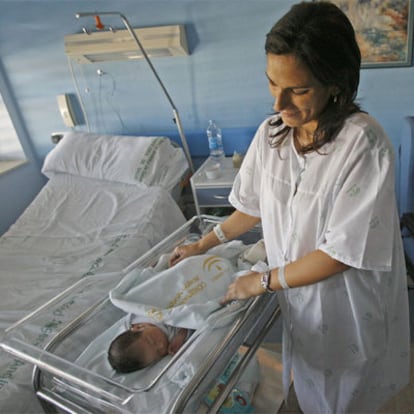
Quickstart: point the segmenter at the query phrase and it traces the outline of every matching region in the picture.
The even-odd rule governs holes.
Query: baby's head
[[[114,339],[110,345],[108,352],[108,359],[111,365],[117,372],[124,373],[132,372],[146,367],[158,361],[168,354],[168,338],[164,331],[155,325],[148,323],[139,323],[131,325],[130,329],[122,333]]]

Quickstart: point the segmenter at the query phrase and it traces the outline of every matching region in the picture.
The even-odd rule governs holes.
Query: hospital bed
[[[95,413],[194,413],[217,412],[224,401],[228,406],[235,392],[240,389],[247,390],[250,405],[258,404],[255,413],[275,411],[282,401],[281,380],[281,365],[276,355],[261,346],[267,333],[280,315],[276,295],[267,294],[244,301],[236,301],[213,312],[205,324],[200,326],[175,356],[165,358],[147,371],[121,375],[102,366],[102,358],[106,358],[106,353],[90,346],[103,343],[106,350],[109,342],[108,327],[116,326],[124,314],[110,302],[108,294],[125,276],[138,269],[147,269],[159,266],[177,245],[193,241],[212,228],[221,219],[210,216],[195,216],[133,263],[118,273],[82,279],[9,329],[1,342],[2,347],[20,360],[34,364],[33,387],[46,412]],[[249,257],[261,238],[261,229],[257,226],[240,240],[216,247],[210,254],[227,257]],[[218,380],[229,367],[229,361],[232,366],[231,372],[208,404],[207,399]],[[272,381],[271,390],[253,398],[253,391],[265,385],[265,381]],[[258,375],[254,367],[255,360],[259,360],[258,369],[268,375]],[[262,384],[257,384],[259,377]]]
[[[0,239],[0,338],[4,335],[4,330],[79,280],[92,280],[96,277],[102,279],[126,267],[183,224],[186,220],[177,202],[188,168],[183,150],[166,137],[141,137],[106,135],[72,131],[65,134],[63,138],[46,157],[42,171],[49,179],[38,195],[20,217]],[[30,383],[31,367],[0,351],[0,412],[9,413],[37,412],[41,410],[33,396]],[[44,328],[38,335],[46,339],[51,328]]]

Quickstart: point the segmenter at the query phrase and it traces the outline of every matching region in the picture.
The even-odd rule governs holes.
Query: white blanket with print
[[[221,307],[220,302],[226,291],[228,286],[232,281],[237,269],[229,259],[210,254],[187,258],[173,267],[159,272],[154,268],[134,269],[110,292],[110,298],[113,304],[127,313],[145,316],[166,324],[194,329],[199,328],[212,313]]]

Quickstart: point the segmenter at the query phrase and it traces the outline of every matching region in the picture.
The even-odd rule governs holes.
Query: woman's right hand
[[[169,259],[169,267],[173,266],[184,259],[191,256],[197,255],[203,253],[199,246],[197,242],[195,243],[181,245],[175,248]]]

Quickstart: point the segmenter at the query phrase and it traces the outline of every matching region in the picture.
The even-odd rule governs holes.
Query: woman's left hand
[[[246,275],[240,276],[233,282],[229,285],[228,289],[225,295],[221,301],[221,304],[225,304],[234,300],[245,299],[263,294],[264,292],[260,282],[261,277],[261,273],[255,272]]]

